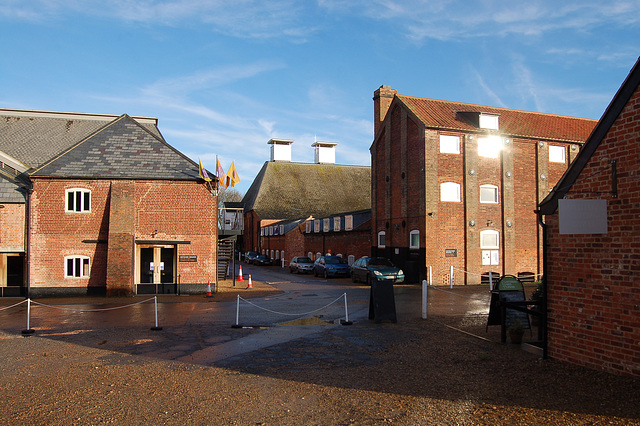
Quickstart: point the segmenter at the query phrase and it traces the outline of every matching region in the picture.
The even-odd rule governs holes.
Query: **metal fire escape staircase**
[[[218,277],[217,275],[218,280],[224,280],[228,277],[229,266],[233,259],[236,237],[235,236],[227,238],[221,239],[218,240],[217,271]]]

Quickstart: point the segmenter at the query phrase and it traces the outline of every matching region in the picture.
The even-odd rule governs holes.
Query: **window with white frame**
[[[320,231],[320,219],[315,219],[314,222],[314,231],[315,233],[319,233]]]
[[[479,116],[479,127],[485,129],[499,130],[499,116],[494,114],[485,114],[481,113]]]
[[[565,147],[559,146],[555,146],[549,145],[549,160],[550,162],[561,163],[565,163],[566,157],[566,151]]]
[[[306,225],[306,233],[311,233],[312,231],[312,223],[311,221],[307,221],[305,225]]]
[[[270,255],[270,259],[274,259],[274,250],[271,250]]]
[[[65,277],[69,278],[73,277],[78,278],[88,278],[90,275],[90,259],[86,256],[79,256],[67,256],[64,258],[65,262]]]
[[[386,235],[385,231],[380,231],[378,234],[378,248],[385,248],[386,246],[386,240],[385,242]]]
[[[324,218],[323,221],[323,232],[328,232],[330,231],[331,223],[331,219],[329,218]]]
[[[354,263],[355,259],[355,256],[353,255],[348,255],[348,263],[350,266]]]
[[[91,191],[87,189],[79,188],[72,188],[66,190],[66,203],[65,212],[91,212]]]
[[[481,231],[480,236],[481,248],[492,249],[499,249],[499,232],[492,230],[484,230],[486,231]]]
[[[461,202],[460,193],[460,184],[453,182],[445,182],[440,184],[440,198],[442,202]]]
[[[499,265],[499,235],[498,231],[490,230],[485,230],[480,233],[480,240],[482,252],[482,265]]]
[[[420,235],[419,230],[414,230],[410,232],[410,248],[412,249],[416,249],[420,248]]]
[[[312,252],[308,252],[307,255],[310,259],[314,260],[314,257]]]
[[[498,203],[498,187],[494,185],[480,185],[480,203]]]
[[[345,216],[345,230],[347,231],[351,231],[353,228],[353,217],[352,215],[349,215]]]
[[[483,157],[494,158],[498,158],[503,145],[501,137],[494,136],[490,136],[492,137],[478,138],[478,155]]]
[[[284,225],[279,225],[279,233],[280,235],[284,235]]]
[[[279,252],[280,254],[279,250],[275,250],[275,259],[278,260],[279,260]]]
[[[273,230],[274,230],[273,226],[271,226],[268,228],[269,232],[268,235],[271,236],[273,236]]]
[[[322,253],[318,252],[316,254],[316,260],[322,256]]]
[[[340,232],[341,230],[341,218],[339,217],[334,217],[333,222],[334,220],[334,229],[333,227],[334,232]]]
[[[281,259],[285,259],[285,254],[284,250],[281,250]]]
[[[451,135],[440,135],[440,153],[456,154],[460,154],[460,137]]]

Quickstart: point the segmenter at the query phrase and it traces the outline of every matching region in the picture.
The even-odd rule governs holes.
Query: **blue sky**
[[[313,140],[337,142],[336,161],[340,164],[370,165],[369,149],[373,136],[373,92],[384,83],[400,94],[599,119],[640,54],[640,0],[579,1],[409,0],[234,0],[164,0],[0,0],[0,39],[3,48],[0,57],[0,107],[11,108],[152,116],[159,118],[159,127],[168,142],[196,161],[200,157],[207,168],[214,171],[216,154],[226,170],[233,160],[243,181],[237,188],[244,193],[269,155],[269,138],[294,139],[292,161],[313,162]]]

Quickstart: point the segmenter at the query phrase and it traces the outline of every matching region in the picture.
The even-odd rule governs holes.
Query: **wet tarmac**
[[[136,355],[203,365],[229,366],[235,362],[245,364],[243,357],[251,354],[254,366],[259,369],[258,358],[266,366],[297,356],[322,359],[320,352],[299,351],[300,347],[330,348],[334,359],[336,351],[344,353],[344,362],[367,363],[372,348],[382,348],[408,336],[388,321],[379,324],[369,319],[370,288],[344,279],[327,280],[305,276],[291,275],[280,269],[244,266],[262,292],[272,290],[270,295],[254,298],[250,291],[235,292],[232,287],[207,299],[204,295],[118,298],[97,298],[37,299],[32,302],[29,316],[26,301],[21,299],[0,299],[0,330],[10,334],[18,334],[31,328],[34,338],[46,338]],[[490,295],[488,286],[466,286],[462,287],[429,287],[427,295],[427,316],[452,316],[475,315],[483,318],[488,314]],[[394,285],[395,307],[399,323],[422,318],[422,285]],[[343,325],[348,317],[350,325]]]

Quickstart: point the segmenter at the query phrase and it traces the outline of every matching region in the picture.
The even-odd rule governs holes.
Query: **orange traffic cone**
[[[237,281],[244,281],[243,277],[242,266],[241,264],[239,267],[239,272]]]
[[[210,287],[210,282],[209,280],[207,287],[206,297],[212,297],[211,286]]]
[[[247,289],[251,289],[253,288],[252,285],[252,279],[250,274],[248,277],[248,285]]]

